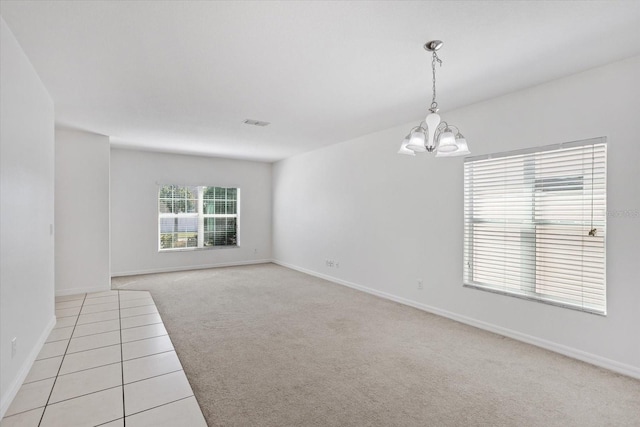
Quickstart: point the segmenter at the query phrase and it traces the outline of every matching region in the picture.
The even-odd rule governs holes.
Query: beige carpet
[[[114,278],[113,288],[150,290],[209,425],[212,426],[640,426],[640,382],[557,354],[271,264]]]

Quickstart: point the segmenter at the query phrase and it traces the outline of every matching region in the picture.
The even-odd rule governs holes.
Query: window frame
[[[191,185],[161,184],[158,189],[156,200],[158,218],[157,249],[159,253],[163,253],[181,251],[192,251],[216,249],[231,249],[240,247],[240,234],[241,230],[240,211],[241,190],[240,187],[231,187]],[[197,224],[196,237],[196,246],[177,247],[167,248],[162,248],[162,235],[167,233],[162,233],[162,220],[167,218],[184,219],[191,218],[196,220]],[[161,211],[161,198],[160,196],[162,189],[169,186],[180,188],[194,188],[197,194],[195,198],[196,204],[196,212],[191,212],[167,213]],[[235,218],[235,244],[225,245],[204,245],[204,236],[209,233],[215,233],[212,231],[206,231],[204,226],[206,218]],[[235,214],[205,214],[204,203],[204,192],[205,188],[223,189],[227,190],[231,189],[235,190]]]
[[[464,199],[463,286],[467,287],[605,316],[607,311],[606,258],[606,174],[607,142],[605,137],[465,158]],[[595,274],[601,276],[601,289],[594,299],[602,299],[601,305],[586,301],[586,297],[579,303],[576,297],[562,296],[562,290],[567,296],[574,283],[558,283],[566,272],[552,272],[558,268],[552,263],[565,260],[557,254],[549,261],[553,249],[547,249],[544,242],[539,243],[540,235],[551,240],[550,245],[558,245],[557,241],[567,229],[575,228],[575,242],[582,235],[582,244],[572,243],[571,249],[589,251],[591,242],[584,239],[583,233],[586,221],[565,222],[561,215],[551,209],[553,216],[549,219],[541,201],[557,191],[579,191],[583,193],[581,197],[555,199],[585,204],[591,202],[591,226],[594,225],[594,200],[599,200],[597,220],[599,237],[596,254],[602,260]],[[556,176],[543,166],[539,173],[534,156],[539,156],[546,161],[571,149],[576,149],[577,157],[590,148],[593,153],[598,149],[598,158],[593,154],[588,169],[582,166],[582,176],[566,166],[566,176]],[[502,183],[491,184],[497,188],[502,184],[504,201],[492,208],[498,210],[502,206],[502,218],[497,214],[484,215],[474,212],[483,205],[481,190],[474,190],[474,181],[496,177],[502,172],[505,176]],[[477,279],[478,268],[487,270],[486,278],[500,277],[499,266],[495,267],[496,274],[489,269],[493,260],[501,261],[516,273],[511,283],[503,282],[488,283]],[[513,183],[506,176],[514,172],[506,166],[511,161],[518,163],[518,157],[522,157],[522,165],[515,168],[516,183],[513,190],[507,188]],[[515,245],[504,243],[503,251],[488,248],[479,250],[474,246],[488,243],[500,246],[500,239],[506,240],[514,239]],[[576,292],[585,294],[592,290],[592,280],[581,280]],[[509,208],[510,203],[518,205],[515,210],[520,219],[511,222]],[[497,219],[495,230],[483,229],[476,224],[491,224],[492,215]],[[582,259],[580,267],[585,276],[591,273],[591,266]],[[488,172],[481,167],[491,168],[495,165],[498,172]],[[478,170],[474,170],[474,163],[485,161]],[[551,282],[542,283],[540,276],[551,278]],[[530,223],[521,220],[528,214],[530,208]],[[481,189],[495,195],[498,191],[484,188]],[[474,172],[481,172],[483,176],[474,178]],[[596,162],[603,167],[596,173]],[[527,229],[531,234],[528,239],[525,235]],[[594,187],[594,175],[599,181]],[[476,237],[473,233],[480,233],[482,237]],[[507,201],[510,197],[515,197],[514,201]],[[560,168],[559,173],[565,173],[564,169]],[[499,160],[492,165],[494,159]]]

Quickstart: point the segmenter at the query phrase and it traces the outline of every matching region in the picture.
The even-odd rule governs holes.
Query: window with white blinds
[[[606,138],[597,138],[588,140],[504,153],[465,158],[464,170],[464,285],[600,314],[606,314],[605,240],[606,236]]]
[[[240,189],[209,186],[191,186],[165,185],[160,187],[158,195],[158,210],[159,214],[158,227],[158,246],[160,251],[180,249],[190,249],[225,246],[238,246],[239,222],[239,205]]]

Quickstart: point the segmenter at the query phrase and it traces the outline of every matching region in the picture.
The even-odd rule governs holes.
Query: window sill
[[[526,300],[555,306],[574,310],[590,314],[606,317],[607,315],[606,309],[603,310],[582,306],[568,302],[563,302],[555,300],[542,296],[530,296],[526,294],[502,290],[486,286],[467,283],[463,283],[463,287],[497,294]]]
[[[157,253],[167,253],[182,252],[201,251],[216,250],[233,249],[237,249],[241,247],[238,245],[229,245],[225,246],[211,246],[199,248],[199,247],[178,248],[164,249],[159,249]]]

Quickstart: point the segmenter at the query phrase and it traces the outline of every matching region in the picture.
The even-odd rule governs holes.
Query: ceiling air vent
[[[264,127],[269,125],[270,124],[269,122],[254,120],[251,119],[247,119],[243,121],[244,124],[257,126]]]

